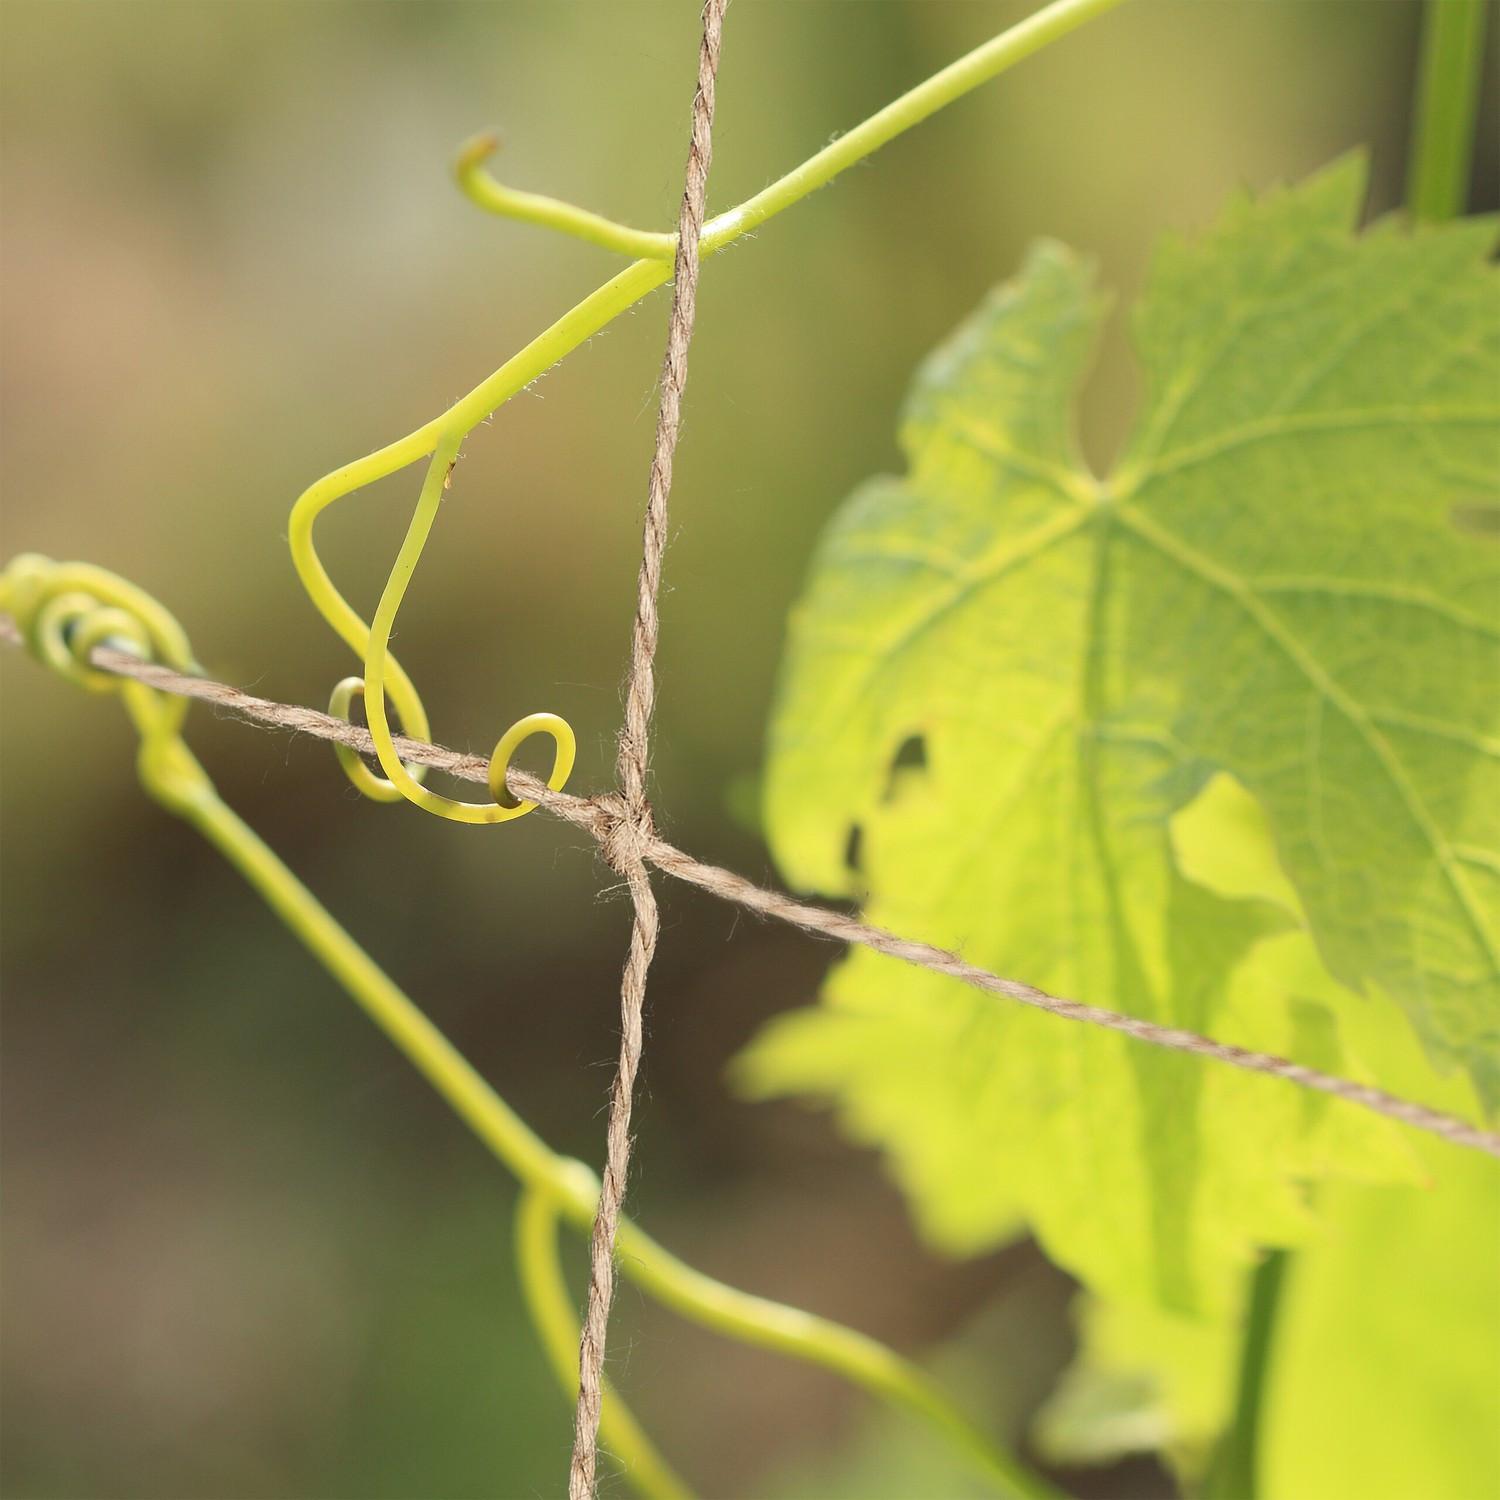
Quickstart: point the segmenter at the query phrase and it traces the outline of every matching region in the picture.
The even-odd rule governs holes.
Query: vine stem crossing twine
[[[646,509],[624,720],[619,736],[617,762],[621,812],[600,846],[608,863],[626,879],[633,905],[632,930],[621,982],[621,1047],[608,1110],[606,1159],[590,1247],[590,1277],[580,1341],[579,1384],[569,1482],[569,1500],[590,1500],[594,1493],[607,1326],[615,1278],[614,1247],[631,1152],[630,1123],[635,1082],[643,1050],[643,1021],[647,976],[659,934],[659,914],[644,851],[655,834],[647,794],[650,725],[655,699],[654,660],[659,637],[659,592],[667,536],[668,504],[695,315],[699,252],[711,158],[716,79],[727,0],[706,0],[673,274],[673,290]]]
[[[551,814],[589,833],[612,864],[623,858],[622,839],[642,862],[727,902],[837,942],[860,945],[906,963],[941,973],[974,987],[1069,1020],[1113,1030],[1140,1042],[1186,1053],[1297,1084],[1434,1135],[1454,1145],[1500,1157],[1500,1133],[1416,1102],[1270,1054],[1220,1042],[1183,1028],[1170,1027],[1059,996],[968,963],[960,955],[934,945],[904,938],[842,912],[803,902],[694,857],[655,834],[627,828],[626,807],[619,792],[587,797],[552,790],[539,778],[512,766],[507,773],[507,787],[516,799],[532,801]],[[305,734],[374,756],[374,744],[367,730],[315,709],[266,700],[207,678],[180,673],[103,644],[92,649],[89,659],[96,668],[145,683],[158,691],[201,700],[236,718],[282,731]],[[488,779],[488,758],[396,735],[394,743],[401,758],[484,786]],[[12,619],[0,613],[0,642],[18,647],[24,642]]]

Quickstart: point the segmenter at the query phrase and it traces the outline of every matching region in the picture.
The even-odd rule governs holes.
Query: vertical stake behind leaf
[[[1428,0],[1424,15],[1420,68],[1414,113],[1407,191],[1408,208],[1417,221],[1437,222],[1456,217],[1464,211],[1470,175],[1484,50],[1486,0]]]

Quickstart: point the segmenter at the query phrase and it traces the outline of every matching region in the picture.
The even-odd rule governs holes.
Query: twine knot
[[[649,804],[643,804],[638,811],[633,811],[623,794],[613,791],[599,794],[589,799],[593,810],[592,830],[599,843],[602,859],[617,873],[625,875],[644,866],[649,848],[657,836]]]

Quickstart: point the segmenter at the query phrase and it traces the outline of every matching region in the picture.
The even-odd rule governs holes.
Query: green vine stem
[[[1259,1492],[1258,1458],[1261,1422],[1270,1369],[1276,1319],[1290,1258],[1285,1250],[1269,1250],[1251,1275],[1249,1303],[1241,1352],[1234,1411],[1229,1429],[1219,1443],[1203,1486],[1203,1500],[1254,1500]]]
[[[170,613],[134,585],[101,568],[22,554],[0,574],[0,608],[14,616],[32,654],[61,675],[92,691],[119,693],[141,738],[136,767],[144,789],[168,811],[188,821],[236,870],[528,1192],[545,1196],[551,1215],[588,1234],[600,1187],[589,1167],[555,1153],[524,1123],[412,1000],[396,985],[259,836],[224,801],[180,735],[188,700],[160,694],[142,684],[100,672],[88,665],[88,651],[104,641],[188,672],[196,669],[186,635]],[[622,1271],[668,1308],[712,1331],[826,1368],[865,1390],[923,1419],[953,1442],[1005,1493],[1021,1500],[1056,1500],[1055,1491],[975,1428],[927,1375],[876,1341],[831,1321],[727,1286],[683,1263],[633,1223],[624,1220],[617,1240]],[[643,1488],[655,1498],[682,1494],[681,1486],[626,1413],[610,1418],[616,1453],[645,1464]],[[549,1305],[540,1327],[549,1349],[557,1338],[554,1287],[532,1257],[523,1272]]]
[[[1419,79],[1414,116],[1407,198],[1412,217],[1421,222],[1439,222],[1460,215],[1465,207],[1470,176],[1483,59],[1487,0],[1427,0],[1424,15]]]
[[[635,259],[662,259],[670,261],[675,251],[676,237],[669,233],[636,230],[562,200],[512,189],[501,184],[487,171],[486,164],[501,145],[498,135],[486,131],[470,139],[461,148],[455,164],[455,176],[461,190],[478,206],[497,215],[547,227]]]

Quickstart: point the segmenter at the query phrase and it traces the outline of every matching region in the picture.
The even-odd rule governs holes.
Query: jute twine
[[[1455,1145],[1500,1157],[1500,1133],[1372,1086],[1310,1068],[1275,1055],[1217,1041],[1186,1029],[1166,1026],[1052,994],[969,963],[952,951],[899,936],[848,915],[759,886],[735,873],[697,859],[653,833],[644,834],[631,822],[622,794],[613,791],[589,798],[550,789],[537,777],[512,766],[505,779],[512,794],[591,834],[614,869],[633,858],[730,903],[840,943],[855,944],[1063,1018],[1116,1031],[1139,1041],[1282,1079],[1436,1135]],[[313,709],[266,700],[211,679],[182,674],[105,645],[91,650],[90,662],[100,669],[143,682],[156,690],[201,700],[238,719],[345,745],[373,758],[375,745],[366,729]],[[488,777],[488,758],[398,736],[393,740],[401,758],[483,785]],[[13,621],[0,613],[0,641],[19,647],[23,640]]]
[[[618,741],[617,772],[620,789],[599,844],[606,861],[625,878],[633,904],[633,923],[621,984],[621,1045],[609,1104],[605,1163],[590,1248],[590,1278],[580,1344],[579,1385],[569,1486],[570,1500],[589,1500],[594,1491],[607,1326],[615,1278],[614,1247],[631,1152],[630,1124],[634,1088],[643,1050],[643,1021],[647,976],[659,935],[659,914],[645,855],[655,833],[647,793],[650,727],[656,692],[654,663],[659,637],[659,595],[668,524],[668,504],[695,313],[701,235],[711,159],[715,88],[726,0],[706,0],[697,81],[674,264],[673,291],[648,492],[624,718]]]

